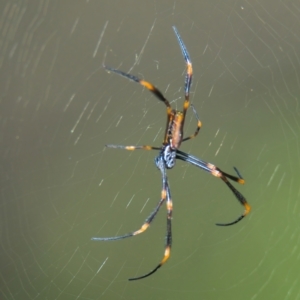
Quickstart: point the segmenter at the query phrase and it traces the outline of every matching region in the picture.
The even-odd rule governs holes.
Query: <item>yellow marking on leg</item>
[[[162,199],[166,199],[166,191],[164,188],[161,193],[161,197]]]
[[[210,163],[207,163],[207,167],[212,170],[215,170],[216,168],[216,166]]]
[[[189,63],[187,65],[187,74],[191,76],[193,74],[193,70],[192,65],[193,64]]]
[[[223,177],[222,174],[220,171],[213,169],[212,171],[211,169],[211,174],[216,177],[220,178],[220,177],[224,178],[224,181],[227,181],[227,179],[224,175]]]
[[[146,224],[143,224],[141,228],[133,233],[134,236],[143,232],[151,225],[148,223],[144,223]]]
[[[171,211],[173,209],[173,205],[171,201],[168,201],[166,205],[168,211]]]
[[[148,89],[152,91],[156,90],[156,88],[150,83],[146,81],[142,80],[140,80],[140,84],[147,88]]]
[[[143,146],[143,149],[147,150],[151,150],[153,148],[150,146]]]
[[[184,102],[184,106],[183,106],[185,111],[188,109],[190,104],[189,100],[185,100]]]
[[[161,265],[165,263],[169,258],[170,256],[170,252],[171,250],[169,246],[168,246],[165,251],[164,256],[164,257],[161,262]]]
[[[240,178],[239,178],[237,182],[241,184],[244,184],[245,182],[245,180]]]
[[[245,209],[245,211],[244,216],[245,216],[251,211],[251,207],[248,203],[244,203]]]
[[[152,150],[152,146],[144,145],[146,146],[129,146],[123,147],[127,150],[132,151],[137,149]]]
[[[132,151],[136,149],[136,147],[134,146],[126,146],[125,149],[128,150]]]

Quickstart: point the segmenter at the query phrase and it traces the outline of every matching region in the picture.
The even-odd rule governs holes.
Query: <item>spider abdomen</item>
[[[170,120],[168,133],[169,135],[169,144],[172,149],[175,150],[179,148],[181,144],[183,136],[183,122],[184,116],[182,112],[178,111],[173,111],[172,116],[172,117]]]

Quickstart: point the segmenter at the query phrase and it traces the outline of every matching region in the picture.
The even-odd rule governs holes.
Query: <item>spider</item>
[[[215,225],[223,226],[227,226],[235,224],[244,218],[250,212],[251,208],[242,194],[230,183],[228,179],[241,184],[245,182],[236,168],[234,169],[238,177],[226,173],[214,165],[206,162],[192,155],[186,153],[179,150],[180,144],[197,136],[202,125],[198,115],[193,105],[191,107],[197,121],[197,127],[194,133],[187,137],[183,138],[183,129],[187,110],[190,105],[189,96],[193,72],[191,60],[185,45],[175,26],[172,26],[181,49],[187,68],[184,88],[185,98],[182,112],[172,108],[169,102],[159,90],[152,84],[135,76],[113,68],[102,66],[108,71],[113,72],[118,74],[142,85],[151,92],[161,101],[166,105],[167,111],[167,124],[163,141],[161,148],[147,145],[139,146],[105,145],[109,148],[116,148],[128,150],[134,150],[138,149],[149,150],[158,150],[159,154],[155,159],[155,164],[161,173],[162,179],[162,185],[161,198],[154,210],[146,219],[140,229],[121,236],[111,237],[93,237],[92,241],[107,241],[118,240],[130,237],[135,236],[146,231],[154,219],[163,203],[166,202],[167,214],[167,229],[164,256],[158,265],[151,271],[141,276],[130,278],[129,281],[145,278],[156,272],[169,259],[171,251],[172,239],[171,223],[172,217],[173,204],[169,187],[166,169],[172,169],[175,165],[176,159],[178,159],[191,164],[210,173],[214,176],[222,179],[232,192],[237,199],[244,207],[244,213],[231,223],[218,223]]]

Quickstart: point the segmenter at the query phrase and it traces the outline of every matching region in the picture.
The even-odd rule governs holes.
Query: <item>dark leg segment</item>
[[[245,198],[228,180],[228,178],[243,185],[245,181],[241,177],[239,172],[237,170],[238,177],[228,174],[224,172],[211,163],[207,163],[204,161],[194,156],[181,151],[177,149],[176,158],[192,164],[206,171],[211,173],[213,176],[221,178],[233,193],[239,202],[243,205],[245,209],[243,214],[233,222],[222,224],[216,224],[222,226],[227,226],[235,224],[244,218],[250,212],[251,208],[247,202]]]
[[[171,106],[169,102],[163,95],[155,86],[150,83],[146,81],[142,80],[135,76],[116,69],[103,65],[103,66],[106,70],[110,71],[127,78],[131,80],[140,84],[145,87],[155,95],[160,101],[164,102],[167,107],[169,112],[171,112]]]
[[[147,230],[151,223],[154,219],[158,212],[162,204],[165,200],[165,196],[164,198],[162,197],[160,201],[158,203],[155,209],[148,217],[143,224],[140,229],[135,231],[121,236],[113,237],[95,237],[91,238],[91,240],[96,241],[107,241],[118,240],[134,236],[139,234],[142,233]]]
[[[186,141],[190,139],[195,138],[198,134],[202,126],[202,124],[199,117],[197,112],[193,105],[191,105],[191,107],[193,110],[193,112],[197,120],[197,127],[195,131],[191,136],[184,138],[183,138],[182,142]]]
[[[173,29],[175,33],[181,49],[183,56],[187,66],[187,71],[185,79],[185,99],[183,107],[183,112],[184,118],[187,110],[189,106],[189,99],[190,89],[192,81],[193,71],[191,60],[189,54],[185,45],[175,26],[173,26]]]
[[[171,223],[172,217],[173,203],[171,197],[170,191],[167,178],[165,165],[162,154],[160,154],[156,159],[156,165],[160,170],[162,174],[163,187],[162,190],[162,198],[166,198],[167,214],[167,227],[166,242],[164,255],[161,261],[153,270],[146,274],[138,277],[128,279],[130,280],[130,281],[142,279],[147,277],[151,275],[157,271],[162,265],[166,263],[170,256],[171,251],[172,239]]]
[[[244,207],[245,209],[243,214],[238,218],[234,221],[229,223],[218,223],[215,225],[222,226],[227,226],[232,225],[237,223],[241,220],[250,212],[251,208],[242,194],[236,189],[233,186],[224,175],[221,175],[220,177],[230,189],[238,200]]]

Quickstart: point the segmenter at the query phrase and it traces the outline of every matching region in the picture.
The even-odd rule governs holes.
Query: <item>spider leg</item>
[[[165,194],[162,194],[162,196],[156,207],[152,213],[148,216],[143,224],[140,229],[124,235],[115,237],[95,237],[91,238],[91,240],[96,241],[107,241],[118,240],[134,236],[139,234],[142,233],[147,230],[151,223],[154,219],[158,212],[162,204],[165,200]]]
[[[222,174],[231,180],[236,182],[240,184],[244,184],[246,182],[245,181],[241,176],[238,170],[234,166],[234,169],[237,173],[238,177],[227,173],[223,171],[214,165],[210,163],[208,163],[200,159],[195,156],[186,153],[177,149],[176,154],[176,158],[185,161],[194,165],[210,173],[214,176],[217,177],[221,177],[220,173],[221,174]]]
[[[135,76],[113,68],[103,65],[104,68],[108,71],[110,71],[129,79],[140,84],[146,88],[151,92],[161,101],[166,105],[167,109],[167,123],[168,125],[172,114],[172,110],[171,106],[169,102],[159,90],[153,85],[149,82],[142,80]],[[148,146],[144,147],[145,146],[142,146],[138,148],[136,147],[134,148],[130,146],[127,150],[143,149],[150,150]],[[164,141],[164,145],[167,141],[167,129],[166,129]],[[116,147],[119,148],[123,148],[121,147]],[[155,148],[150,148],[153,149]]]
[[[168,115],[171,111],[171,106],[169,102],[159,90],[153,85],[149,82],[142,80],[135,76],[113,68],[103,65],[103,66],[106,70],[110,71],[127,78],[142,85],[143,86],[153,93],[160,101],[164,102],[167,107],[167,109]]]
[[[228,180],[228,178],[232,180],[241,184],[245,183],[244,179],[241,178],[240,174],[236,168],[235,169],[239,177],[234,176],[226,173],[212,164],[211,163],[207,163],[200,159],[194,156],[188,154],[177,149],[176,158],[192,164],[206,171],[211,173],[213,176],[221,178],[229,188],[235,196],[239,202],[243,205],[245,209],[242,215],[232,222],[228,223],[218,223],[215,225],[222,226],[227,226],[235,224],[242,220],[251,211],[251,207],[248,203],[245,198]]]
[[[156,147],[147,145],[137,146],[132,146],[116,145],[109,144],[107,145],[106,146],[106,147],[111,148],[128,150],[131,151],[139,149],[148,150],[161,150],[161,147]]]
[[[230,189],[238,200],[245,208],[244,212],[242,215],[232,222],[228,223],[216,223],[216,225],[221,226],[229,226],[237,223],[241,220],[251,211],[251,207],[250,206],[247,202],[243,195],[235,188],[233,186],[228,180],[225,175],[222,174],[220,177]]]
[[[238,177],[235,176],[227,173],[214,166],[217,171],[219,171],[228,178],[232,180],[233,181],[237,182],[244,185],[245,181],[241,176],[238,170],[234,167],[235,172],[237,173]]]
[[[167,215],[167,228],[166,241],[164,255],[162,259],[158,265],[152,270],[150,272],[138,277],[131,278],[129,279],[130,281],[142,279],[147,277],[151,275],[157,271],[162,265],[166,263],[170,256],[171,251],[172,239],[171,223],[173,207],[173,204],[167,178],[166,171],[165,162],[164,164],[163,156],[160,154],[156,159],[156,165],[160,170],[162,174],[162,180],[163,184],[162,193],[162,199],[166,199]]]
[[[199,117],[197,112],[193,105],[190,106],[192,107],[196,120],[197,118],[197,127],[194,133],[195,134],[190,135],[189,137],[183,138],[182,142],[183,142],[196,137],[198,134],[202,126],[202,124]]]
[[[183,107],[183,112],[184,118],[187,110],[189,106],[189,99],[190,89],[192,81],[193,72],[192,63],[189,54],[185,45],[176,27],[174,26],[173,25],[173,29],[175,33],[181,49],[182,53],[183,56],[187,66],[187,70],[185,80],[185,88],[184,86],[185,92],[185,99]]]

